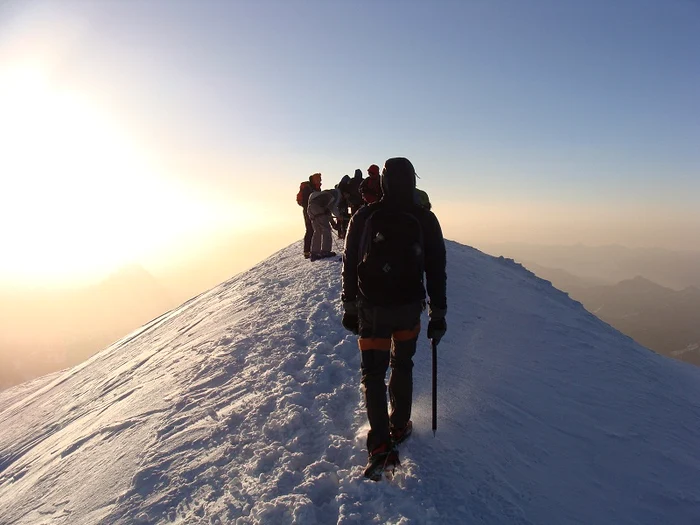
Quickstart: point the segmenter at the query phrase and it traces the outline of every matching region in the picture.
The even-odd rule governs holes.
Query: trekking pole
[[[343,250],[343,244],[339,241],[341,240],[337,239],[334,235],[333,239],[334,245],[337,251],[342,254]]]
[[[431,340],[432,344],[432,429],[435,438],[437,427],[437,348],[438,342],[434,339]]]
[[[334,245],[339,253],[342,253],[344,249],[344,238],[340,239],[339,235],[334,235],[332,236],[334,244]],[[345,233],[347,234],[347,230]]]

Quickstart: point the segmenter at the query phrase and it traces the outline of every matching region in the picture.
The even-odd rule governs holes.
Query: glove
[[[344,307],[344,311],[342,319],[342,323],[343,327],[354,334],[359,334],[359,322],[357,304],[353,301],[344,301],[343,305]]]
[[[427,337],[432,340],[438,345],[441,339],[445,335],[447,327],[446,326],[446,322],[444,318],[437,318],[435,319],[430,319],[427,330]]]
[[[427,330],[427,337],[432,340],[438,345],[440,341],[445,334],[447,329],[445,320],[446,308],[438,308],[430,304],[429,307],[429,317],[430,319]]]
[[[352,314],[345,312],[342,318],[342,324],[344,328],[356,335],[359,334],[359,320],[357,314]]]

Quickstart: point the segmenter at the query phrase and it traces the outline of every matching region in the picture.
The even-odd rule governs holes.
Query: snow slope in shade
[[[322,523],[621,524],[700,524],[700,446],[700,369],[649,352],[586,312],[580,305],[518,265],[452,242],[448,244],[449,330],[440,347],[439,429],[435,438],[430,429],[430,350],[423,333],[415,368],[415,434],[401,449],[403,469],[392,484],[363,480],[365,418],[359,385],[359,354],[355,339],[340,327],[339,262],[327,260],[312,263],[302,258],[300,242],[288,247],[257,266],[164,315],[75,368],[0,393],[0,524],[85,523]]]

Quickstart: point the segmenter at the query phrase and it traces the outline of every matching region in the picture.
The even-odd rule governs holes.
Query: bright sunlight
[[[210,208],[193,198],[187,190],[166,177],[135,147],[102,110],[81,93],[54,88],[41,68],[24,67],[0,73],[0,142],[3,152],[0,156],[0,177],[4,203],[0,207],[2,255],[0,259],[0,280],[20,284],[66,284],[95,279],[125,263],[154,253],[180,236],[221,221]]]

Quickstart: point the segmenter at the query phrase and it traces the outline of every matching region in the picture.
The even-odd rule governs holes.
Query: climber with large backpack
[[[313,227],[312,222],[307,213],[309,198],[312,193],[321,190],[321,181],[322,177],[321,173],[315,173],[309,177],[308,181],[305,181],[300,184],[300,188],[297,194],[297,204],[303,208],[303,212],[305,227],[305,233],[303,245],[304,258],[310,258],[311,252],[311,244],[313,236]]]
[[[359,336],[362,382],[370,429],[367,436],[368,463],[364,473],[369,479],[380,480],[383,472],[393,470],[399,461],[396,445],[408,437],[412,430],[411,414],[412,404],[412,370],[419,332],[421,314],[426,305],[426,285],[429,311],[428,337],[435,346],[446,332],[446,252],[441,227],[435,215],[417,202],[415,191],[416,179],[414,167],[408,159],[399,157],[386,160],[381,177],[383,196],[380,201],[363,207],[351,219],[346,237],[342,275],[343,326]],[[385,377],[389,366],[391,371],[388,387],[391,412],[387,408],[387,388]]]

